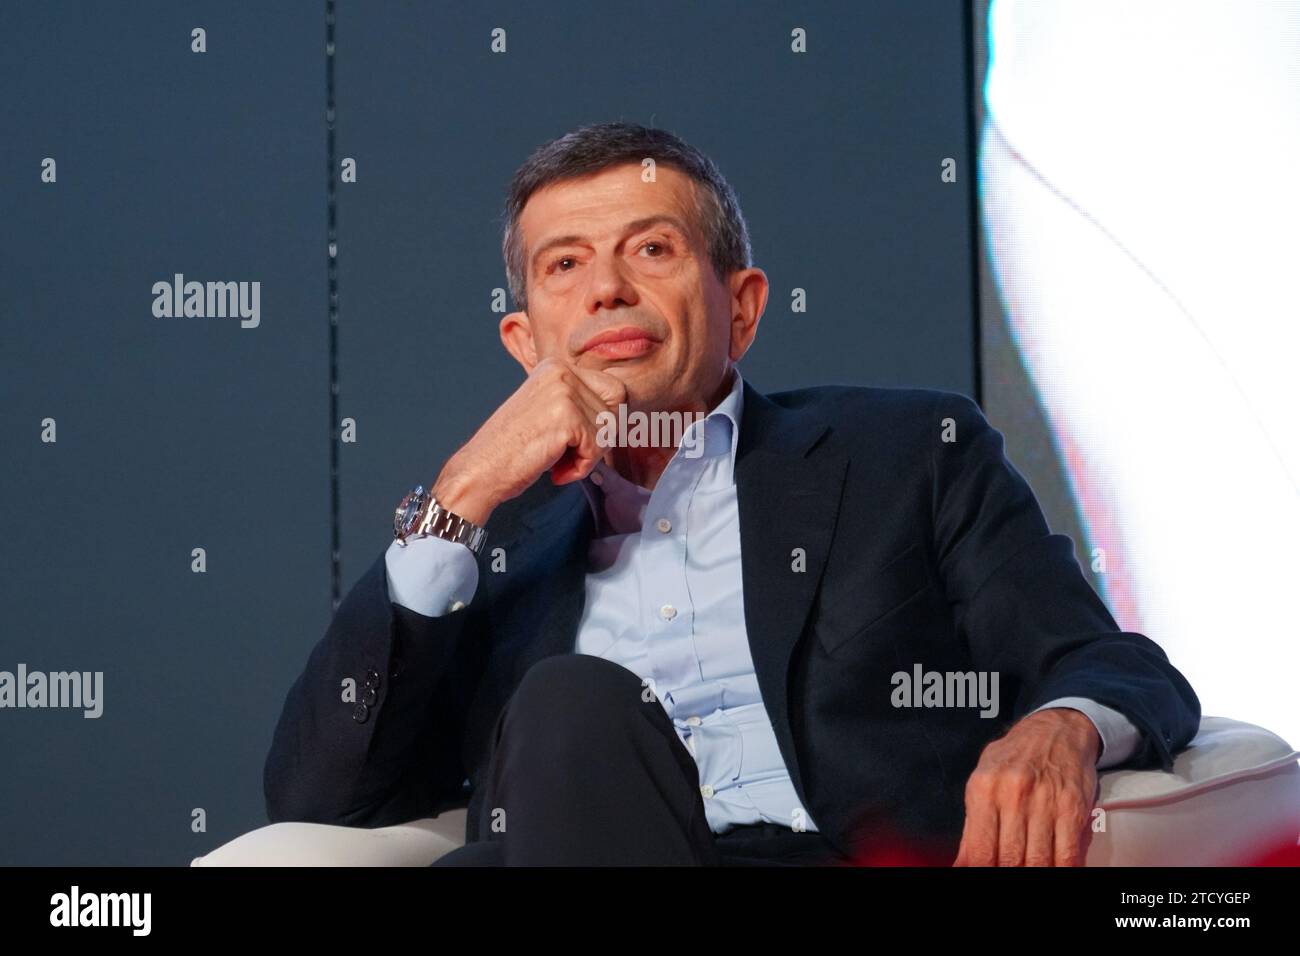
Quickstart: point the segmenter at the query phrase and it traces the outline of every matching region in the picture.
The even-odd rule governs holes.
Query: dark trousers
[[[636,674],[613,661],[590,655],[568,654],[545,658],[529,668],[495,724],[477,840],[440,857],[433,866],[772,865],[841,865],[848,861],[819,833],[768,823],[737,826],[718,836],[708,828],[696,761],[678,736],[661,703],[652,697]]]

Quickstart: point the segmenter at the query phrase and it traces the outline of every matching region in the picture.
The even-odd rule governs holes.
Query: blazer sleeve
[[[1174,752],[1187,745],[1199,730],[1200,704],[1194,690],[1157,644],[1139,633],[1122,631],[1081,571],[1070,537],[1051,533],[1029,485],[1005,456],[1003,438],[969,398],[941,391],[934,402],[931,461],[934,555],[959,630],[978,669],[998,672],[1001,695],[1015,718],[1061,696],[1089,698],[1126,716],[1142,737],[1127,765],[1171,769]]]
[[[286,697],[264,768],[263,782],[268,818],[273,822],[290,820],[374,828],[431,816],[448,807],[464,805],[461,786],[466,775],[460,753],[468,691],[474,684],[469,670],[480,629],[475,604],[431,618],[391,601],[384,557],[382,553],[346,596]],[[350,677],[355,683],[355,700],[345,699],[344,682]]]

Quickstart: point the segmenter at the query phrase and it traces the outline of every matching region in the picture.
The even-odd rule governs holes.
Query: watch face
[[[394,531],[396,536],[404,536],[410,532],[427,500],[427,494],[422,486],[417,486],[404,497],[397,507],[394,520]]]

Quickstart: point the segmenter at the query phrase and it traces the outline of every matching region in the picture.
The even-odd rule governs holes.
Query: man
[[[1050,534],[1029,488],[1003,455],[1001,438],[969,399],[944,391],[827,386],[763,396],[735,368],[753,341],[769,293],[765,273],[751,265],[746,227],[733,191],[709,159],[670,133],[621,123],[586,127],[539,147],[514,176],[503,248],[516,311],[502,318],[499,335],[527,378],[440,470],[428,496],[419,488],[399,506],[395,541],[351,590],[288,696],[265,768],[269,818],[379,827],[469,804],[466,844],[439,864],[841,864],[890,859],[980,865],[1076,865],[1086,847],[1099,765],[1168,766],[1199,726],[1198,698],[1154,642],[1119,629],[1079,570],[1069,538]],[[690,424],[667,443],[609,424],[660,415]]]

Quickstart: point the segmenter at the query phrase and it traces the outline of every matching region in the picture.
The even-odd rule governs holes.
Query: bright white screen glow
[[[1248,720],[1300,745],[1300,479],[1300,425],[1297,421],[1300,340],[1300,3],[1287,0],[1074,2],[996,0],[988,21],[990,55],[980,169],[982,206],[990,258],[1012,336],[1040,398],[1093,547],[1104,549],[1103,594],[1122,627],[1158,641],[1200,695],[1204,715]]]

